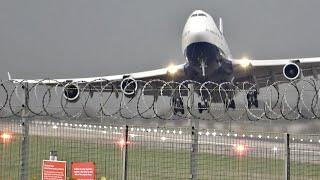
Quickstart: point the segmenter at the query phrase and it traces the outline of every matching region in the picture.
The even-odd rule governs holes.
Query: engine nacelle
[[[293,63],[290,63],[286,64],[283,68],[283,74],[285,77],[286,78],[289,80],[294,80],[300,77],[300,71],[301,71],[299,66],[297,64]]]
[[[79,99],[80,91],[79,86],[77,84],[73,83],[69,83],[65,85],[63,90],[63,92],[64,90],[63,95],[66,100],[70,102],[75,102]]]
[[[138,88],[138,84],[136,80],[131,77],[127,77],[123,79],[120,84],[121,91],[123,92],[125,96],[130,97],[134,96],[135,95]]]

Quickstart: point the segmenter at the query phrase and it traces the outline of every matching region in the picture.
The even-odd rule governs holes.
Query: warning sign
[[[66,180],[66,161],[59,161],[43,160],[42,169],[42,180]]]
[[[95,163],[93,162],[72,162],[71,164],[71,168],[72,178],[79,180],[95,180],[96,174]]]

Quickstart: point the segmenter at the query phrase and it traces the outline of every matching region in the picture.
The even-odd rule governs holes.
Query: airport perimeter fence
[[[96,166],[96,179],[224,179],[320,179],[320,135],[301,135],[276,133],[240,132],[224,132],[211,129],[198,129],[194,127],[186,128],[165,128],[141,126],[131,126],[102,123],[85,123],[62,121],[29,120],[25,121],[9,119],[2,119],[0,123],[1,140],[0,145],[0,179],[6,180],[15,179],[41,179],[42,171],[42,161],[49,159],[51,150],[57,152],[57,159],[67,163],[67,179],[71,179],[71,162],[93,162]]]
[[[240,132],[220,131],[213,129],[200,129],[196,122],[200,120],[221,121],[236,121],[244,119],[254,121],[266,119],[271,120],[277,120],[282,119],[290,121],[302,119],[320,119],[319,87],[315,84],[309,83],[310,88],[303,85],[301,92],[296,84],[291,83],[285,87],[283,94],[273,85],[264,90],[273,94],[265,97],[266,93],[260,93],[257,99],[261,100],[259,108],[249,107],[249,100],[246,104],[246,88],[238,88],[240,96],[235,98],[236,108],[232,111],[223,104],[217,104],[213,103],[206,107],[197,106],[194,90],[187,89],[182,82],[177,89],[170,89],[184,102],[182,107],[174,107],[180,103],[173,103],[172,99],[177,97],[171,93],[171,99],[166,96],[148,99],[146,85],[139,94],[134,97],[118,96],[118,91],[114,92],[104,91],[109,84],[104,85],[100,93],[91,94],[84,86],[79,101],[70,103],[64,99],[64,89],[38,84],[36,85],[7,81],[0,83],[0,179],[42,179],[42,172],[43,160],[49,160],[50,153],[57,154],[57,160],[66,162],[67,179],[71,179],[72,173],[71,163],[76,162],[91,162],[95,164],[96,179],[273,179],[320,179],[320,135],[306,135],[258,132]],[[166,127],[142,124],[141,119],[146,120],[159,119],[165,121],[185,120],[190,122],[190,127]],[[231,93],[220,85],[214,84],[214,91],[218,90],[219,97]],[[293,97],[287,90],[291,88],[297,89]],[[205,92],[209,91],[208,83],[204,83],[200,87],[207,87]],[[128,122],[140,121],[141,126]],[[199,110],[206,110],[206,113],[198,113]],[[180,93],[188,94],[187,98]],[[237,102],[245,102],[242,106]],[[163,112],[161,108],[169,108]],[[165,86],[172,85],[172,81]]]

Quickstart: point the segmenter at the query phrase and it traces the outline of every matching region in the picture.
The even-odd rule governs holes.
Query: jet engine
[[[74,83],[69,83],[64,86],[63,95],[66,100],[70,102],[74,102],[78,101],[80,93],[80,90],[78,85]]]
[[[136,80],[134,78],[130,77],[127,77],[123,79],[120,84],[121,91],[123,92],[126,97],[133,97],[135,95],[138,88],[138,84]]]
[[[293,63],[290,63],[286,64],[283,68],[283,73],[286,79],[287,78],[289,80],[294,80],[300,77],[300,71],[301,71],[299,66],[297,64]]]

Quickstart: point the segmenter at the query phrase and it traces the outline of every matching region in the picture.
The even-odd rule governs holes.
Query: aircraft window
[[[190,16],[193,17],[197,16],[197,14],[193,14],[193,15]]]
[[[206,15],[202,13],[201,13],[197,15],[200,16],[205,16],[206,18]]]

